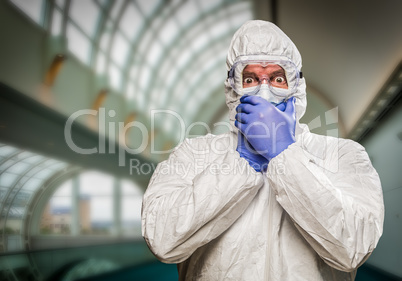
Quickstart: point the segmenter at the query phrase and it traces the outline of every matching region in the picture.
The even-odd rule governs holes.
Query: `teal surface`
[[[357,274],[355,281],[401,281],[402,279],[395,276],[390,275],[387,273],[380,270],[367,265],[363,265],[358,269]]]
[[[177,266],[174,264],[166,264],[159,262],[151,262],[153,263],[148,263],[115,271],[100,275],[87,278],[79,279],[79,281],[115,281],[113,280],[124,281],[174,281],[178,280]]]
[[[90,278],[80,279],[80,281],[108,281],[115,280],[124,281],[128,280],[133,281],[178,281],[177,267],[173,264],[166,264],[159,262],[152,262],[150,263],[144,264],[112,272],[98,276],[94,276]],[[364,265],[358,269],[357,275],[355,281],[401,281],[402,279],[394,276],[391,276],[384,272],[382,272],[369,266]]]

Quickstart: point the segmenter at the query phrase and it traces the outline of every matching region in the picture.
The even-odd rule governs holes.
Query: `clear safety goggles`
[[[277,59],[266,55],[256,55],[254,56],[241,56],[237,59],[228,73],[228,79],[230,84],[236,93],[240,95],[254,95],[259,93],[262,84],[267,84],[271,92],[279,98],[286,98],[295,92],[302,74],[293,62],[286,58]]]

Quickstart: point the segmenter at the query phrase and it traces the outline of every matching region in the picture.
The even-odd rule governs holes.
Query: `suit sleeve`
[[[164,162],[160,163],[155,171],[143,198],[142,215],[142,234],[150,249],[162,262],[171,263],[178,263],[187,259],[197,249],[217,237],[230,227],[245,210],[263,184],[263,175],[254,171],[243,158],[240,158],[237,152],[223,154],[212,162],[208,163],[208,153],[203,155],[193,153],[194,149],[190,141],[186,141]]]
[[[313,156],[309,153],[298,143],[294,143],[269,163],[267,177],[276,195],[276,199],[291,217],[296,227],[312,247],[327,264],[339,270],[349,272],[354,270],[368,258],[376,246],[383,230],[384,210],[382,190],[378,174],[372,166],[367,154],[362,146],[354,142],[344,140],[338,143],[328,141],[324,160]]]

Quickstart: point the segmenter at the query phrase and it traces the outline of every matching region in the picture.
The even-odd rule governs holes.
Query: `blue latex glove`
[[[287,102],[283,102],[281,103],[277,105],[276,104],[276,108],[282,111],[283,112],[286,108],[286,106]]]
[[[256,152],[249,142],[246,139],[244,135],[240,132],[238,134],[237,152],[239,152],[240,156],[246,159],[250,165],[250,166],[254,168],[257,172],[266,171],[269,161],[264,157]]]
[[[283,104],[276,107],[266,100],[258,96],[243,96],[240,100],[240,105],[236,108],[237,112],[235,125],[246,138],[247,140],[258,153],[263,156],[269,161],[278,155],[290,145],[295,142],[295,126],[296,122],[295,109],[295,98],[293,97],[287,101],[284,111],[282,112]]]

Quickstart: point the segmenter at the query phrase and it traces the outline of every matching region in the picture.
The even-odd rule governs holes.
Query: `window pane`
[[[233,26],[233,30],[237,29],[239,27],[239,23],[240,23],[244,22],[253,18],[252,12],[251,11],[251,7],[250,3],[244,2],[240,2],[238,3],[230,6],[228,10],[229,14],[230,14],[231,20]]]
[[[155,42],[153,42],[150,47],[150,49],[148,53],[147,54],[147,59],[148,63],[152,66],[155,66],[159,60],[163,50],[162,47],[159,43]]]
[[[48,168],[54,171],[59,171],[67,167],[68,165],[68,164],[61,162],[57,163],[56,163],[49,167]]]
[[[8,188],[6,187],[0,186],[0,198],[4,198],[7,192],[8,192]]]
[[[139,187],[132,182],[127,180],[121,180],[122,192],[123,196],[133,195],[136,196],[143,196],[143,192],[140,187]]]
[[[133,182],[126,180],[121,180],[122,192],[122,204],[121,208],[122,214],[122,220],[123,234],[131,236],[141,236],[141,211],[143,191],[137,186]]]
[[[26,163],[20,162],[18,162],[10,167],[7,171],[12,173],[19,174],[20,174],[27,170],[31,165]]]
[[[80,0],[73,0],[71,4],[69,13],[71,18],[77,25],[81,27],[86,34],[92,37],[94,33],[97,22],[97,18],[99,13],[99,7],[92,2],[88,0],[84,1]]]
[[[53,14],[52,20],[51,31],[52,35],[56,36],[61,35],[62,21],[62,15],[58,9],[54,9]]]
[[[224,35],[229,31],[231,27],[228,21],[227,21],[221,20],[223,21],[216,22],[216,25],[215,23],[214,28],[210,29],[211,35],[215,38],[220,37]]]
[[[109,0],[96,0],[99,4],[105,7],[106,7],[107,3],[108,5]]]
[[[15,157],[18,159],[23,159],[36,155],[32,153],[27,151],[24,151],[20,153]]]
[[[151,72],[148,66],[144,66],[141,71],[139,79],[139,84],[141,88],[142,89],[146,89],[148,87],[150,76],[151,78]]]
[[[6,156],[10,155],[16,151],[17,151],[17,149],[13,147],[9,146],[5,146],[7,145],[0,147],[0,155],[2,156]]]
[[[145,95],[142,89],[138,89],[137,87],[137,92],[135,94],[136,99],[138,108],[143,108],[145,104]]]
[[[139,53],[136,55],[145,54],[146,54],[150,45],[150,42],[153,40],[154,34],[152,30],[147,30],[144,34],[139,43]]]
[[[49,177],[56,172],[53,169],[47,168],[40,171],[40,172],[35,175],[35,178],[41,179],[45,179]]]
[[[20,214],[22,215],[27,204],[31,196],[31,194],[23,191],[24,190],[20,190],[16,196],[13,202],[13,206],[17,208]]]
[[[111,196],[112,194],[113,181],[113,177],[100,172],[94,171],[90,171],[80,175],[80,194],[85,194],[95,196]]]
[[[71,224],[71,219],[72,215],[71,212],[72,204],[71,195],[72,181],[70,180],[61,185],[56,191],[51,198],[43,211],[40,223],[40,234],[70,234]]]
[[[34,178],[30,178],[25,184],[24,183],[23,190],[27,191],[31,191],[32,192],[39,188],[41,185],[43,181],[44,180]]]
[[[98,53],[98,54],[96,66],[96,70],[98,74],[102,74],[105,73],[105,69],[106,65],[105,55],[101,52]]]
[[[132,99],[134,96],[134,87],[133,82],[129,82],[127,89],[126,94],[127,99]]]
[[[183,50],[183,51],[178,58],[177,63],[175,66],[178,70],[182,68],[185,64],[189,64],[190,62],[191,57],[193,54],[192,50],[188,48],[187,48]],[[173,81],[169,80],[168,81],[169,84]]]
[[[39,164],[41,165],[36,165],[27,172],[24,176],[27,180],[28,179],[32,177],[35,177],[36,174],[40,172],[44,167],[45,169],[45,167],[44,163]]]
[[[124,196],[122,199],[122,222],[123,234],[133,236],[141,236],[141,211],[142,197],[138,196]]]
[[[17,178],[18,176],[17,174],[13,174],[6,172],[5,172],[0,175],[0,186],[7,187],[8,187],[12,186],[14,182]]]
[[[195,53],[202,49],[206,50],[206,45],[209,43],[210,37],[207,32],[200,32],[196,37],[192,39],[191,46],[191,48]]]
[[[118,66],[123,67],[126,62],[129,46],[128,42],[126,41],[120,33],[116,33],[116,34],[113,41],[112,48],[111,52],[112,51],[111,55],[113,60]]]
[[[75,27],[70,23],[67,27],[67,29],[68,49],[79,59],[83,62],[87,64],[89,60],[90,47],[90,43],[88,38],[87,38]]]
[[[19,8],[28,16],[36,22],[36,23],[40,24],[41,20],[41,14],[42,4],[43,0],[28,0],[30,1],[24,0],[14,0],[10,1],[12,2]]]
[[[44,159],[44,157],[39,155],[34,155],[36,156],[29,157],[23,160],[24,163],[36,164],[37,163]]]
[[[113,5],[112,9],[111,14],[110,14],[113,19],[116,19],[119,14],[121,10],[122,4],[126,1],[119,0],[121,1],[113,1],[114,4]]]
[[[55,2],[57,6],[61,7],[60,8],[64,9],[65,4],[66,0],[56,0]]]
[[[215,0],[201,0],[203,1],[198,1],[199,5],[201,6],[202,10],[207,11],[209,10],[215,6],[216,6],[218,2]]]
[[[110,35],[112,31],[113,25],[111,21],[108,21],[106,24],[105,31],[102,33],[100,43],[100,47],[102,51],[107,52],[108,48],[109,50],[110,37],[111,37]]]
[[[23,250],[23,245],[22,240],[20,234],[19,236],[22,227],[23,219],[22,221],[22,216],[14,216],[13,212],[11,209],[6,223],[5,230],[5,231],[7,235],[6,241],[7,245],[7,251],[16,251]]]
[[[111,85],[114,89],[119,90],[121,86],[121,70],[114,65],[111,65],[109,69],[110,79]]]
[[[199,10],[194,2],[195,1],[188,1],[183,5],[181,6],[177,13],[177,15],[176,17],[180,24],[184,27],[188,25],[191,21],[196,19],[197,15],[199,12]]]
[[[120,21],[120,28],[125,35],[130,39],[128,40],[132,40],[139,31],[141,26],[142,26],[143,21],[143,17],[142,16],[139,12],[134,6],[134,5],[130,3],[125,10],[122,17]]]
[[[112,220],[113,210],[112,205],[114,181],[113,177],[96,171],[91,171],[80,175],[80,212],[82,231],[83,234],[111,234]]]
[[[253,16],[251,12],[249,11],[242,11],[240,12],[232,15],[232,22],[235,24],[232,24],[232,29],[233,33],[239,27],[238,23],[241,22],[245,22],[249,20],[253,19]]]
[[[72,182],[73,181],[69,180],[65,182],[55,191],[55,192],[53,196],[56,197],[63,197],[68,198],[66,197],[71,197],[71,194]]]
[[[143,15],[149,16],[153,11],[156,7],[157,3],[158,5],[159,0],[148,0],[146,1],[140,1],[136,2],[139,4],[141,11],[145,14]]]
[[[179,28],[174,20],[170,19],[163,25],[158,35],[158,38],[166,45],[170,44],[174,37],[175,38],[176,37],[178,32],[179,32]]]
[[[95,234],[109,234],[112,227],[112,215],[113,215],[112,197],[97,197],[93,196],[88,202],[89,202],[91,228],[91,232]]]

